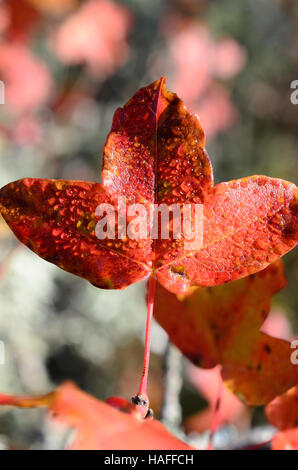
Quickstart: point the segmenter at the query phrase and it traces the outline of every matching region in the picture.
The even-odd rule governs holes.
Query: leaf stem
[[[146,330],[145,335],[144,358],[143,370],[140,384],[139,389],[138,395],[148,399],[147,390],[147,385],[149,368],[150,356],[150,348],[151,332],[153,312],[156,282],[155,278],[152,274],[148,282],[148,288],[147,311]]]

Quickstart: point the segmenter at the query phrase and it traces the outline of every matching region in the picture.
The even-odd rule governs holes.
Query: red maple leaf
[[[165,77],[139,90],[114,116],[112,128],[105,145],[102,184],[85,182],[26,178],[6,185],[0,192],[1,213],[19,240],[40,256],[65,270],[85,278],[98,287],[118,289],[151,277],[145,350],[147,361],[149,356],[149,341],[155,280],[174,293],[185,292],[190,285],[213,286],[241,278],[261,270],[296,246],[298,239],[298,190],[294,184],[265,176],[254,176],[213,186],[212,168],[205,146],[205,136],[198,117],[190,114],[176,94],[166,91]],[[101,204],[110,204],[117,215],[119,197],[125,198],[128,205],[139,203],[143,205],[147,217],[142,217],[148,230],[150,204],[164,204],[168,207],[173,204],[202,204],[204,208],[204,224],[203,243],[200,249],[186,250],[183,237],[176,239],[171,225],[168,239],[144,237],[140,239],[109,237],[99,240],[95,233],[98,220],[95,209]],[[146,365],[139,392],[146,394],[147,367]],[[116,231],[119,235],[120,225],[116,216]]]
[[[174,293],[182,293],[191,285],[211,286],[234,280],[261,270],[296,246],[298,239],[298,191],[295,185],[285,181],[264,176],[253,176],[213,186],[212,167],[205,148],[205,135],[197,116],[191,116],[177,96],[165,89],[165,79],[161,79],[139,90],[124,107],[117,110],[114,117],[112,128],[105,145],[102,184],[74,181],[37,179],[26,178],[9,184],[2,188],[0,193],[1,213],[19,240],[40,256],[66,270],[83,277],[100,288],[123,288],[133,283],[148,278],[153,271],[160,283]],[[204,242],[201,249],[193,252],[185,251],[184,244],[170,236],[167,240],[98,239],[95,234],[96,221],[100,219],[94,214],[99,203],[110,203],[117,210],[116,201],[119,196],[125,197],[129,204],[142,203],[146,206],[151,203],[169,204],[204,203]]]

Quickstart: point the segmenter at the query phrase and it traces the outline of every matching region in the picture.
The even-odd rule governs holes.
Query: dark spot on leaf
[[[183,265],[181,266],[171,266],[171,268],[170,269],[173,274],[189,279],[187,275],[185,267]]]

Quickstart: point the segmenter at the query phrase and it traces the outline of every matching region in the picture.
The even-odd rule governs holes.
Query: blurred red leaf
[[[3,6],[1,6],[1,10],[5,11],[7,16],[6,35],[7,39],[21,42],[25,42],[29,39],[39,23],[41,19],[41,16],[37,10],[28,1],[24,0],[6,0]]]
[[[196,106],[199,110],[200,119],[203,124],[207,134],[211,138],[221,131],[227,128],[237,121],[238,115],[237,111],[232,103],[228,93],[221,85],[213,85],[211,89],[207,93],[203,95],[198,106]]]
[[[178,93],[183,94],[185,101],[189,103],[195,100],[206,91],[211,83],[213,75],[222,78],[230,78],[236,74],[243,68],[246,58],[245,50],[236,41],[231,38],[226,38],[216,41],[211,35],[208,29],[204,24],[193,21],[186,22],[184,25],[178,22],[173,29],[166,32],[169,42],[169,48],[176,66],[176,73],[174,77],[174,88],[178,90]],[[193,80],[194,75],[197,79]]]
[[[190,115],[180,99],[165,89],[165,79],[161,79],[137,92],[123,108],[119,108],[114,115],[113,124],[104,149],[103,184],[58,180],[25,179],[6,185],[0,192],[1,213],[17,237],[40,256],[64,269],[87,279],[96,286],[106,288],[123,288],[134,282],[145,279],[153,272],[161,284],[174,293],[184,292],[190,285],[213,286],[244,277],[263,269],[296,246],[298,241],[298,190],[294,184],[278,179],[261,176],[254,176],[213,186],[212,168],[205,147],[205,135],[197,117]],[[141,203],[147,212],[144,222],[149,233],[149,204],[204,204],[204,238],[202,248],[193,251],[185,250],[184,238],[176,239],[171,226],[168,239],[117,239],[107,238],[100,241],[95,234],[95,227],[99,217],[94,214],[99,203],[110,203],[117,210],[118,196],[125,197],[128,204]]]
[[[277,397],[266,406],[266,415],[269,422],[274,426],[280,430],[284,430],[293,428],[298,427],[298,384],[285,393]]]
[[[86,64],[90,72],[96,76],[106,77],[113,73],[116,68],[125,63],[129,53],[129,48],[126,38],[131,26],[132,19],[129,10],[123,6],[116,3],[111,0],[88,0],[82,4],[80,8],[66,18],[64,22],[59,26],[54,39],[54,47],[58,56],[62,62],[69,64]]]
[[[0,34],[3,34],[7,28],[9,24],[10,19],[9,18],[9,12],[6,6],[2,3],[0,6]]]
[[[277,432],[274,436],[272,440],[271,447],[272,450],[298,450],[298,428],[293,428],[295,429],[291,429],[283,431]]]
[[[298,384],[285,393],[277,397],[267,405],[265,410],[268,421],[279,430],[272,439],[272,450],[298,450]]]
[[[259,405],[267,403],[274,397],[290,388],[298,382],[298,366],[292,365],[290,359],[292,351],[289,342],[258,332],[269,311],[271,296],[284,287],[286,282],[281,261],[277,262],[257,274],[228,284],[207,289],[199,288],[192,288],[185,295],[175,296],[159,285],[157,289],[154,310],[154,316],[168,334],[172,342],[195,364],[205,368],[214,367],[217,363],[222,365],[222,376],[227,386],[243,400],[252,405]]]
[[[12,42],[8,43],[2,42],[0,45],[0,77],[5,84],[5,102],[15,114],[19,114],[31,112],[35,110],[47,101],[49,97],[53,84],[49,70],[44,62],[34,55],[31,52],[26,46],[18,42]]]
[[[208,401],[208,406],[201,411],[184,419],[183,427],[187,433],[196,431],[200,433],[210,430],[214,421],[215,414],[217,413],[217,406],[219,406],[218,413],[217,427],[228,424],[232,424],[238,428],[248,428],[250,421],[250,413],[248,407],[242,402],[229,390],[223,384],[222,393],[219,394],[222,378],[220,372],[220,368],[216,367],[212,369],[207,370],[192,366],[188,367],[188,376],[190,380],[195,386],[199,392]]]
[[[165,427],[158,421],[150,419],[142,419],[138,413],[137,408],[122,398],[114,398],[110,400],[110,404],[100,401],[80,390],[73,383],[65,383],[55,391],[47,395],[36,397],[23,397],[4,395],[0,395],[0,404],[27,408],[44,406],[48,407],[53,418],[58,420],[76,430],[75,436],[68,449],[73,450],[136,450],[140,449],[153,450],[191,450],[192,448],[169,433]]]
[[[241,71],[246,61],[246,51],[239,43],[230,37],[214,38],[207,25],[192,18],[175,15],[166,16],[163,26],[163,33],[166,39],[167,49],[156,53],[151,64],[151,73],[158,74],[168,72],[172,86],[182,98],[185,103],[192,112],[198,112],[209,139],[232,125],[238,119],[238,114],[229,96],[228,90],[216,83],[218,78],[222,80],[230,79]]]

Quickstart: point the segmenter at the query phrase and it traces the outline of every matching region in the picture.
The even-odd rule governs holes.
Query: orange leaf
[[[298,428],[294,428],[289,430],[277,432],[273,438],[272,440],[271,449],[274,450],[298,450]]]
[[[298,382],[298,367],[291,364],[290,358],[292,351],[289,342],[258,332],[270,308],[270,302],[272,295],[284,287],[286,282],[281,261],[277,262],[257,274],[228,284],[207,289],[201,288],[192,288],[185,295],[175,296],[162,287],[158,285],[154,309],[155,318],[168,333],[171,341],[196,365],[205,368],[210,368],[222,363],[222,376],[229,388],[250,405],[260,405],[266,403]]]
[[[74,439],[68,448],[72,450],[139,450],[143,449],[150,450],[191,450],[192,448],[169,433],[165,427],[158,421],[150,419],[142,419],[134,406],[122,399],[112,399],[111,403],[117,403],[124,411],[115,408],[109,404],[98,400],[82,391],[71,383],[65,383],[55,391],[47,395],[38,397],[19,397],[4,395],[0,395],[0,404],[12,405],[27,408],[45,406],[49,408],[53,417],[76,430]]]
[[[274,426],[280,430],[284,430],[292,428],[298,427],[298,384],[285,393],[277,397],[266,406],[266,415],[269,422]]]
[[[277,397],[267,405],[265,410],[268,421],[279,430],[272,439],[272,450],[298,450],[298,384],[285,393]]]

